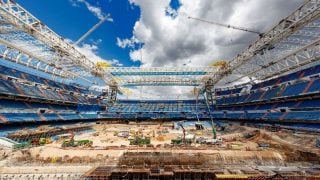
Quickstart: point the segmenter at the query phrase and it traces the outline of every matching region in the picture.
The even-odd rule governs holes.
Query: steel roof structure
[[[152,67],[148,68],[138,67],[114,67],[103,69],[97,67],[94,59],[89,59],[84,55],[72,44],[68,42],[54,32],[43,23],[18,4],[10,0],[0,0],[0,55],[3,59],[45,72],[54,76],[58,76],[71,79],[77,77],[92,82],[90,77],[103,79],[106,83],[119,86],[198,86],[204,87],[208,84],[213,87],[217,83],[227,77],[232,78],[226,84],[234,82],[246,77],[262,80],[266,79],[295,70],[304,66],[318,63],[319,59],[320,51],[319,43],[320,39],[320,0],[308,0],[300,7],[290,15],[282,20],[274,27],[250,45],[241,53],[228,62],[227,68],[217,67]]]

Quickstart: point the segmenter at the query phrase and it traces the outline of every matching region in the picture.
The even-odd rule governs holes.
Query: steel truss
[[[134,67],[111,67],[106,70],[106,73],[115,76],[151,76],[149,75],[158,76],[169,76],[175,75],[179,76],[180,75],[195,75],[193,76],[202,75],[213,75],[216,73],[217,69],[213,67],[150,67],[146,68]]]
[[[229,62],[230,67],[228,69],[220,71],[220,75],[216,75],[212,78],[214,84],[226,77],[232,72],[234,74],[240,74],[241,78],[237,78],[230,81],[231,82],[235,82],[240,79],[247,76],[251,76],[262,80],[292,70],[301,65],[305,65],[319,59],[317,57],[319,49],[317,44],[320,30],[320,19],[319,21],[320,13],[320,0],[309,0],[302,5],[301,7],[286,18],[280,21],[279,24],[274,27],[262,37],[252,44],[244,51]]]
[[[161,67],[163,68],[157,67],[142,68],[134,67],[127,67],[123,68],[119,67],[119,68],[112,67],[107,69],[108,76],[114,76],[115,81],[117,82],[119,86],[179,86],[198,86],[202,84],[209,78],[215,74],[220,69],[213,67]]]
[[[138,78],[130,79],[124,82],[119,84],[119,85],[124,86],[198,86],[202,84],[203,83],[201,80],[194,77],[189,77],[191,78],[186,77],[166,76],[158,76],[152,77],[148,76],[150,77],[142,77]]]
[[[255,77],[259,77],[263,79],[271,78],[272,77],[297,68],[320,60],[320,39],[317,39],[317,40],[310,44],[292,52],[291,53],[273,61],[272,61],[265,65],[261,66],[261,68],[248,70],[247,73],[240,77],[232,81],[236,81],[248,76]]]
[[[291,15],[284,19],[267,33],[262,37],[254,43],[249,46],[246,50],[237,56],[230,62],[231,70],[234,70],[242,64],[248,61],[256,54],[268,48],[286,38],[304,26],[311,22],[320,17],[319,9],[320,7],[320,0],[309,0],[302,6],[297,10],[291,14]]]
[[[25,51],[14,44],[4,41],[0,39],[0,55],[3,59],[32,68],[46,73],[51,75],[56,76],[63,78],[73,78],[77,77],[88,82],[92,83],[91,81],[75,73],[68,71],[64,71],[62,67],[56,66],[52,66],[52,63],[34,53]]]
[[[312,63],[319,60],[320,10],[320,0],[310,0],[305,2],[301,7],[286,18],[282,20],[268,32],[229,62],[229,66],[224,69],[220,67],[153,67],[147,68],[131,67],[123,68],[117,67],[112,67],[105,70],[98,68],[94,62],[90,60],[82,54],[76,48],[54,32],[23,8],[12,0],[0,0],[0,44],[2,44],[0,51],[2,57],[7,60],[40,70],[52,75],[64,77],[82,77],[90,75],[96,75],[109,82],[110,90],[110,94],[114,94],[110,100],[112,103],[116,98],[117,86],[161,86],[168,85],[172,86],[176,85],[183,86],[197,86],[202,85],[202,92],[206,92],[211,101],[210,96],[212,87],[223,78],[228,77],[231,73],[236,74],[240,74],[240,78],[236,78],[230,82],[233,82],[245,77],[251,76],[258,79],[266,79],[275,75],[279,75],[298,67]],[[113,80],[119,77],[119,81]]]
[[[0,57],[3,59],[5,59],[15,63],[27,66],[52,75],[57,76],[64,78],[68,77],[69,73],[58,69],[57,68],[53,68],[44,62],[42,61],[38,61],[38,60],[34,58],[32,58],[36,56],[31,56],[24,52],[18,50],[12,47],[7,46],[3,45],[0,45]],[[0,41],[1,43],[1,39]]]
[[[2,23],[0,24],[6,26],[11,31],[15,30],[15,35],[19,40],[24,41],[28,39],[28,43],[33,43],[33,45],[38,45],[37,47],[45,45],[48,46],[44,50],[48,52],[51,51],[51,53],[58,57],[53,59],[52,57],[53,63],[59,63],[63,67],[65,71],[74,71],[80,67],[84,69],[84,72],[89,70],[89,72],[102,76],[104,74],[102,70],[96,67],[95,63],[91,61],[77,50],[74,46],[67,42],[65,40],[50,29],[40,21],[19,5],[11,0],[0,0],[0,14]],[[25,37],[26,34],[31,36],[29,37]],[[30,38],[34,37],[35,39]],[[27,48],[23,49],[26,50]]]

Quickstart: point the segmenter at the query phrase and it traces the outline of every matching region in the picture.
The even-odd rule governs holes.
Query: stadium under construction
[[[307,0],[293,12],[285,17],[268,31],[258,35],[256,40],[231,60],[212,62],[211,66],[199,67],[113,67],[105,62],[94,62],[71,43],[57,34],[13,0],[0,0],[0,175],[0,179],[246,179],[320,179],[320,18],[320,0]],[[188,98],[136,99],[122,98],[130,92],[130,87],[167,86],[192,87],[192,96]],[[191,20],[222,26],[224,25],[195,18],[187,17]],[[92,88],[97,79],[108,86]],[[226,26],[241,31],[251,31],[233,26]],[[99,25],[109,17],[103,19]]]

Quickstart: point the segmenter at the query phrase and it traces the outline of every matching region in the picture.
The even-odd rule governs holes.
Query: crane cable
[[[230,25],[222,24],[223,23],[214,22],[202,19],[195,17],[187,16],[188,19],[191,19],[207,23],[209,24],[216,25],[224,27],[238,30],[248,32],[258,34],[261,38],[264,34],[263,33],[249,29],[242,27]]]

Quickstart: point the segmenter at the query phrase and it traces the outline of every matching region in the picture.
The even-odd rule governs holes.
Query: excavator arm
[[[184,128],[182,123],[181,122],[177,124],[182,128],[183,132],[183,143],[186,144],[185,133],[186,133],[185,128]]]

